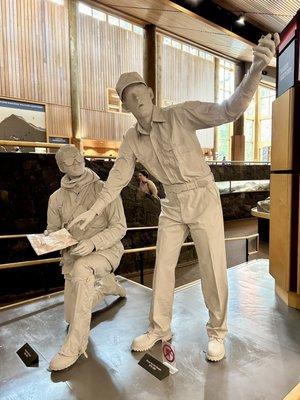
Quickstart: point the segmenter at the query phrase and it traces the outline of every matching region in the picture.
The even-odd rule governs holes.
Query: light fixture
[[[243,13],[241,14],[240,15],[236,22],[237,23],[240,25],[245,25],[245,14]]]

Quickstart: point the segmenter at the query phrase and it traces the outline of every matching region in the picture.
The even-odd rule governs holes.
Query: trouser
[[[207,324],[207,332],[210,337],[224,338],[227,332],[227,313],[228,291],[223,216],[219,192],[215,182],[210,179],[203,182],[202,186],[190,189],[177,185],[165,188],[166,198],[162,200],[162,209],[159,221],[156,255],[156,261],[153,282],[153,295],[150,313],[150,329],[159,334],[167,334],[171,332],[170,326],[172,315],[175,281],[175,270],[182,245],[190,232],[195,245],[199,263],[201,283],[204,300],[209,312],[209,320]]]
[[[98,254],[91,254],[78,258],[74,263],[72,268],[68,268],[68,272],[64,273],[65,281],[65,290],[64,294],[65,310],[65,319],[70,324],[68,334],[60,351],[63,355],[71,356],[82,353],[86,350],[90,328],[91,314],[93,307],[106,295],[111,294],[115,294],[118,290],[117,282],[110,263],[106,258]]]

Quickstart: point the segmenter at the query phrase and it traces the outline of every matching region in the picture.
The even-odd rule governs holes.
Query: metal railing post
[[[139,258],[140,274],[140,282],[143,286],[144,284],[144,252],[140,252],[139,254]]]

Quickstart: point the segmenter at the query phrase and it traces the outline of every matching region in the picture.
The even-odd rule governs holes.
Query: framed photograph
[[[17,142],[22,141],[47,142],[46,129],[45,106],[43,105],[14,100],[0,98],[0,140],[12,140],[16,141],[16,148],[18,147]],[[22,147],[22,152],[34,151],[34,148]]]

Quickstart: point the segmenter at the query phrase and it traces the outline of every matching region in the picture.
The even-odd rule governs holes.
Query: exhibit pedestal
[[[280,297],[283,302],[290,307],[292,307],[300,310],[300,294],[294,293],[296,292],[287,291],[281,288],[279,285],[275,284],[275,290],[276,294]]]

